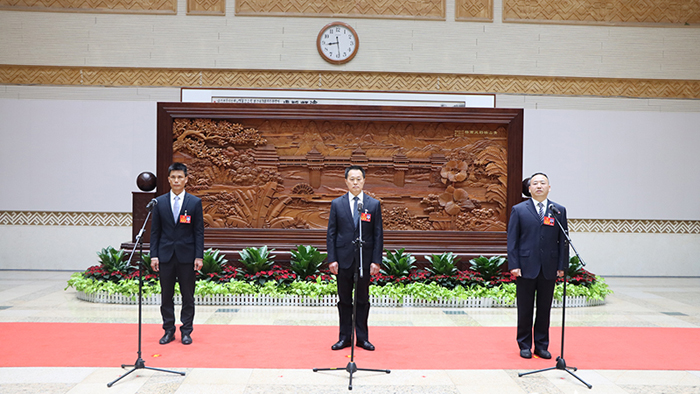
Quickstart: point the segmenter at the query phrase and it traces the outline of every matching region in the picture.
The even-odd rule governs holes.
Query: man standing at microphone
[[[182,297],[181,326],[181,342],[186,345],[191,344],[195,309],[194,301],[195,281],[195,271],[201,269],[203,264],[204,235],[203,214],[201,199],[184,191],[187,180],[187,167],[182,163],[173,163],[168,170],[168,179],[171,191],[156,198],[157,204],[153,210],[150,244],[151,266],[155,272],[159,272],[161,288],[161,312],[165,334],[158,342],[163,345],[175,340],[174,289],[176,280],[179,284]]]
[[[339,314],[339,341],[331,346],[332,350],[338,350],[351,346],[352,333],[353,293],[354,275],[360,268],[359,248],[356,242],[360,234],[359,230],[361,225],[363,239],[362,276],[358,275],[355,331],[356,337],[356,346],[372,351],[376,348],[368,341],[369,288],[370,276],[379,274],[383,248],[383,232],[380,202],[364,193],[365,171],[361,166],[350,166],[345,169],[345,182],[350,192],[332,200],[327,232],[327,251],[330,271],[337,276],[339,300],[338,306]]]
[[[520,356],[524,358],[532,358],[531,348],[534,338],[535,354],[541,358],[550,359],[552,354],[548,351],[549,339],[550,313],[557,276],[562,278],[569,262],[569,248],[565,236],[556,223],[557,219],[568,233],[565,207],[547,199],[550,189],[548,177],[543,173],[534,173],[530,179],[529,190],[532,198],[513,206],[509,220],[507,233],[508,264],[510,272],[516,277],[517,321],[517,340],[520,350]],[[533,339],[533,316],[535,304],[536,310]]]

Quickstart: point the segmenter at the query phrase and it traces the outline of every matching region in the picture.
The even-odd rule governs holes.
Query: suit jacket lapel
[[[534,199],[531,199],[527,205],[528,205],[528,210],[533,214],[537,221],[540,221],[539,214],[536,209],[535,206],[536,203]],[[546,207],[544,207],[545,211],[546,213]]]
[[[341,203],[344,207],[341,207],[341,211],[346,218],[352,222],[352,213],[350,207],[349,197],[348,193],[346,193],[342,196]]]

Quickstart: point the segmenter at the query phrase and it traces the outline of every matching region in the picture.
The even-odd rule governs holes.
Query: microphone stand
[[[592,390],[592,386],[583,380],[570,370],[577,371],[577,367],[571,367],[567,366],[564,357],[565,318],[567,292],[566,288],[568,280],[568,270],[565,270],[563,289],[562,312],[561,355],[556,358],[556,366],[548,368],[522,373],[518,373],[519,378],[520,377],[527,375],[551,370],[555,369],[565,371],[585,385]],[[561,224],[560,220],[556,220],[557,223],[561,231],[564,235],[568,244],[571,246],[582,265],[585,266],[585,262],[581,258],[578,252],[574,246],[567,232]],[[561,213],[552,206],[550,208],[556,215]]]
[[[138,306],[138,344],[137,359],[133,365],[122,364],[120,368],[132,367],[132,369],[115,380],[107,384],[107,387],[112,387],[112,385],[135,371],[141,369],[146,369],[177,374],[185,376],[184,372],[175,371],[145,366],[145,362],[142,358],[141,344],[142,342],[142,305],[143,273],[143,243],[142,238],[153,208],[158,203],[152,204],[147,205],[148,213],[141,229],[136,238],[136,242],[132,250],[128,261],[128,265],[131,266],[131,262],[137,247],[139,247],[140,258],[139,261],[139,283]]]
[[[344,369],[349,373],[349,381],[348,390],[352,390],[352,382],[353,374],[358,371],[384,372],[388,374],[392,371],[388,370],[382,369],[374,369],[358,368],[354,361],[355,345],[355,336],[357,300],[358,294],[357,288],[359,280],[358,275],[359,271],[359,277],[363,277],[363,245],[364,243],[362,233],[362,221],[361,218],[358,225],[359,229],[359,237],[352,242],[359,248],[359,263],[358,270],[354,272],[353,277],[354,284],[353,289],[354,296],[353,299],[352,326],[350,342],[351,340],[351,361],[343,368],[314,368],[313,372]],[[362,211],[362,203],[358,203],[358,211]]]

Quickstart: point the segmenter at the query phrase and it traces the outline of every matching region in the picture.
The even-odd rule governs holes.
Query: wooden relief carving
[[[202,15],[221,16],[225,16],[225,12],[226,8],[225,0],[187,0],[187,15]]]
[[[144,13],[177,14],[177,0],[68,0],[63,1],[59,0],[0,0],[0,10],[33,11],[56,11],[79,12],[123,13]]]
[[[351,17],[400,18],[445,20],[445,0],[345,0],[341,1],[335,0],[320,0],[316,1],[296,0],[237,0],[235,4],[237,15],[241,16],[250,15],[276,16]]]
[[[641,25],[652,24],[693,25],[697,27],[700,22],[700,2],[693,0],[682,0],[670,2],[666,0],[625,0],[609,1],[585,0],[572,2],[567,0],[536,0],[532,1],[514,0],[504,0],[503,20],[509,22],[538,22],[606,24],[624,25],[629,24]]]
[[[393,121],[305,119],[228,119],[178,118],[173,120],[172,133],[173,160],[186,162],[190,168],[188,190],[202,198],[206,225],[211,228],[322,229],[326,228],[331,200],[347,192],[344,182],[344,168],[351,164],[361,165],[367,170],[366,192],[382,201],[385,230],[460,231],[504,231],[507,213],[508,145],[506,127],[498,124]]]
[[[460,21],[486,21],[490,22],[493,21],[493,0],[455,0],[455,20]]]

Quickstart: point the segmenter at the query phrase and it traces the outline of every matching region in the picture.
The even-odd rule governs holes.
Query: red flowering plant
[[[594,274],[584,269],[578,257],[579,256],[572,256],[569,261],[569,266],[566,272],[566,276],[568,279],[567,283],[577,285],[581,285],[589,287],[596,282],[596,278]],[[563,283],[564,278],[558,276],[557,281],[559,283]]]
[[[324,269],[319,269],[319,272],[316,274],[307,276],[302,280],[309,282],[316,282],[317,278],[321,277],[320,278],[321,283],[329,283],[334,280],[333,276],[332,275],[328,269]]]
[[[288,285],[297,279],[297,275],[289,270],[287,269],[283,269],[279,266],[275,265],[269,270],[263,271],[259,271],[254,274],[243,274],[243,280],[262,286],[269,281],[273,281],[280,285]]]
[[[386,275],[382,273],[378,273],[380,274],[375,275],[370,278],[370,284],[379,286],[383,286],[389,283],[393,283],[397,280],[396,279],[393,275]]]

